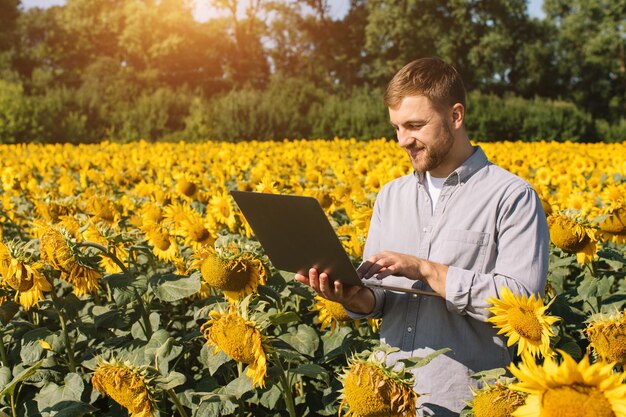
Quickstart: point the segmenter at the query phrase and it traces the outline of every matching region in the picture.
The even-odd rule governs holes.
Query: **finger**
[[[328,276],[329,275],[325,273],[321,273],[319,277],[319,281],[320,289],[321,293],[326,297],[334,297],[334,291],[331,290],[331,282]]]
[[[309,285],[309,279],[308,277],[298,273],[297,272],[294,276],[294,279],[299,282],[306,285]]]
[[[370,278],[376,274],[377,274],[387,266],[388,261],[384,258],[379,258],[373,263],[372,263],[370,267],[364,272],[363,277],[365,279]]]
[[[320,291],[320,284],[317,270],[315,268],[311,268],[309,271],[309,284],[315,291],[319,293]]]

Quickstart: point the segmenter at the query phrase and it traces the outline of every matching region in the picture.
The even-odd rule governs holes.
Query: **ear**
[[[459,129],[463,127],[465,112],[465,107],[460,103],[456,103],[452,106],[451,113],[451,123],[452,121],[451,127],[454,129]]]

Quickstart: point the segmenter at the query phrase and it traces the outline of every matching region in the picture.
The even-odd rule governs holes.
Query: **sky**
[[[330,0],[330,15],[340,19],[347,13],[350,4],[350,0]],[[22,6],[25,8],[38,7],[50,7],[56,5],[61,5],[65,3],[65,0],[21,0]],[[207,20],[211,13],[210,8],[205,5],[209,2],[203,1],[198,1],[195,14],[197,19],[201,21]],[[545,15],[542,10],[543,0],[529,0],[529,14],[534,17],[543,18]]]

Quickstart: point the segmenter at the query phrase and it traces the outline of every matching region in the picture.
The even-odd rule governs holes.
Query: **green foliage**
[[[471,93],[468,97],[466,120],[466,128],[470,137],[478,141],[520,140],[525,141],[551,140],[564,141],[586,141],[595,137],[594,126],[591,116],[569,103],[536,98],[532,100],[527,100],[517,97],[508,97],[500,98],[496,96]]]

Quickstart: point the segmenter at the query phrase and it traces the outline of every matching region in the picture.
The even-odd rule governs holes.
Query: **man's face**
[[[389,108],[390,120],[396,131],[398,144],[407,151],[414,169],[419,172],[429,172],[435,177],[446,177],[449,173],[446,164],[446,160],[454,144],[454,137],[450,126],[445,119],[446,115],[436,108],[428,98],[422,95],[405,97],[396,109]]]

